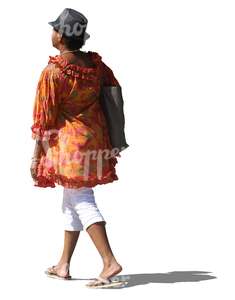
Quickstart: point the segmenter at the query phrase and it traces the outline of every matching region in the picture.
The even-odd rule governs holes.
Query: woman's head
[[[69,50],[74,50],[82,48],[85,43],[83,36],[82,36],[78,38],[70,37],[66,36],[53,28],[52,31],[52,37],[51,35],[52,43],[53,47],[54,47],[60,50],[68,49]]]

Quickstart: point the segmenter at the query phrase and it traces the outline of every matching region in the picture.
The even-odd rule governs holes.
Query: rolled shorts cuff
[[[85,230],[91,225],[97,222],[104,222],[104,225],[106,225],[106,220],[105,222],[104,218],[100,217],[94,217],[90,219],[88,219],[90,220],[86,222],[83,226],[84,230]]]
[[[83,228],[81,227],[77,228],[79,227],[72,227],[64,226],[64,230],[69,231],[83,231]]]

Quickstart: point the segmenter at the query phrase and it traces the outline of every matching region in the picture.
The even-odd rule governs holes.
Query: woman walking
[[[86,230],[94,243],[103,261],[103,270],[94,280],[87,284],[88,287],[97,287],[106,285],[111,283],[111,278],[122,271],[122,267],[115,258],[109,243],[105,228],[106,222],[97,206],[94,195],[93,187],[99,184],[110,183],[118,179],[115,170],[117,158],[121,154],[110,155],[112,148],[109,136],[106,120],[99,101],[100,86],[120,86],[118,82],[110,68],[102,61],[102,57],[96,52],[84,52],[80,50],[90,35],[86,32],[87,20],[83,14],[67,7],[54,22],[49,22],[52,27],[52,45],[60,51],[60,55],[49,56],[48,65],[43,69],[38,83],[33,111],[32,137],[36,142],[31,168],[31,173],[35,186],[44,188],[49,187],[54,188],[56,183],[63,186],[63,196],[62,209],[65,223],[64,246],[61,257],[56,265],[47,269],[46,274],[61,279],[71,279],[69,269],[71,258],[81,230]]]

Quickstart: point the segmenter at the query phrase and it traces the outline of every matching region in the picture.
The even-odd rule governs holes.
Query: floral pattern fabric
[[[65,58],[59,55],[53,56],[49,56],[49,60],[47,65],[43,70],[40,76],[36,91],[36,95],[33,108],[33,123],[31,127],[32,138],[35,140],[41,140],[43,148],[37,169],[36,179],[33,186],[44,187],[50,187],[54,188],[56,183],[68,188],[92,187],[98,184],[104,184],[118,180],[115,168],[119,154],[111,155],[112,148],[110,142],[107,125],[99,100],[101,83],[105,86],[112,86],[119,85],[118,81],[115,77],[112,70],[102,61],[102,57],[96,52],[88,51],[94,65],[93,67],[83,67],[76,64],[69,63]]]

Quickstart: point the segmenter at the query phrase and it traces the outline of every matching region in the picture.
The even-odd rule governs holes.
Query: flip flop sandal
[[[49,272],[49,267],[45,272],[45,274],[49,277],[57,279],[65,280],[69,280],[73,278],[70,276],[71,275],[64,277],[65,276],[61,276],[50,271]],[[57,271],[53,268],[57,266],[52,266],[51,269],[54,270],[55,273]]]
[[[116,280],[106,279],[99,276],[92,281],[87,284],[86,283],[86,287],[91,288],[102,288],[111,287],[122,286],[128,283],[127,281],[121,281],[117,279]]]

